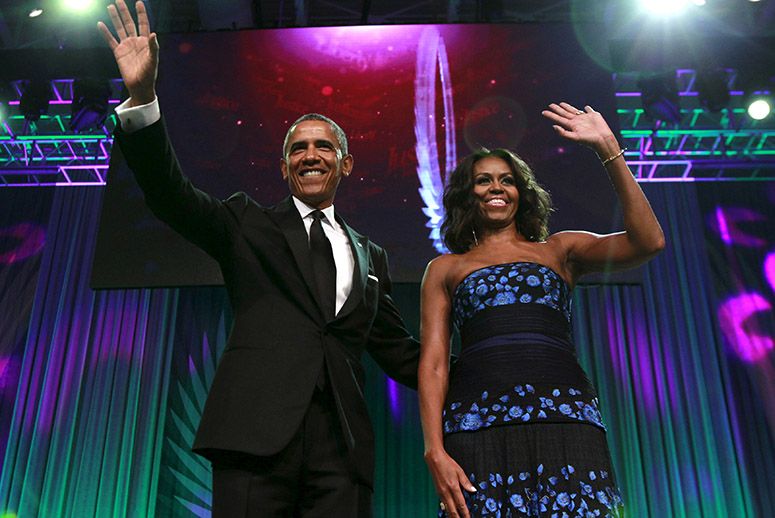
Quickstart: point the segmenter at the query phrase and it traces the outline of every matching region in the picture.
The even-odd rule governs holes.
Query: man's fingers
[[[127,34],[122,23],[118,12],[115,6],[112,4],[108,6],[108,13],[112,23],[114,29],[120,41],[126,38]]]
[[[159,45],[156,33],[151,33],[148,41],[149,49],[151,54],[152,60],[156,63],[158,63],[159,49]]]
[[[131,37],[137,37],[137,32],[135,23],[130,13],[128,8],[123,0],[117,0],[116,3],[121,20],[128,36]]]
[[[140,36],[151,37],[149,18],[143,1],[138,0],[135,5],[137,13],[138,27]]]
[[[100,21],[97,25],[98,25],[98,29],[111,50],[114,50],[118,45],[118,43],[112,34],[104,23]]]

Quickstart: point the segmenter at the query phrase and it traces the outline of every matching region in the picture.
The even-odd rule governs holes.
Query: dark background
[[[243,189],[261,204],[272,205],[289,193],[279,171],[282,143],[288,125],[305,112],[316,111],[331,116],[346,130],[355,160],[354,173],[341,183],[335,207],[351,225],[388,250],[395,282],[418,282],[428,260],[438,255],[428,235],[417,173],[415,126],[415,72],[419,38],[424,30],[437,30],[446,46],[453,96],[458,161],[478,146],[511,148],[525,158],[552,194],[557,210],[552,219],[551,231],[573,228],[604,232],[620,228],[613,191],[593,152],[560,139],[540,113],[549,103],[566,100],[580,106],[591,104],[616,126],[611,75],[585,55],[567,24],[547,25],[427,25],[312,28],[167,35],[163,38],[158,91],[162,110],[183,169],[197,187],[221,198]],[[216,263],[184,241],[151,215],[115,146],[102,213],[92,279],[94,288],[115,288],[222,284]],[[440,157],[444,156],[444,125],[440,83],[437,76],[437,134]]]

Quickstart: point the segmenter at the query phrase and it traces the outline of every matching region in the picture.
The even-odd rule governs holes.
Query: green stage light
[[[666,17],[679,15],[683,13],[689,4],[688,0],[640,0],[641,9],[653,16],[657,16]]]
[[[62,0],[61,5],[63,9],[67,10],[82,13],[88,12],[95,7],[95,0]]]

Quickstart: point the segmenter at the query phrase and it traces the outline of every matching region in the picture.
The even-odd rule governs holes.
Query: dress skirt
[[[596,426],[584,423],[537,423],[496,426],[471,432],[459,432],[445,436],[445,449],[460,465],[477,489],[475,493],[464,492],[471,516],[506,517],[623,517],[622,500],[614,478],[604,430]]]

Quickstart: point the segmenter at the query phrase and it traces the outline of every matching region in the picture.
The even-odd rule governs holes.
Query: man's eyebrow
[[[331,141],[326,139],[319,139],[314,141],[314,145],[317,147],[327,147],[336,148],[335,144]],[[295,150],[304,148],[308,145],[306,141],[297,141],[292,143],[289,147],[290,152]]]

